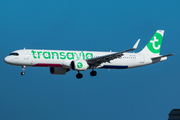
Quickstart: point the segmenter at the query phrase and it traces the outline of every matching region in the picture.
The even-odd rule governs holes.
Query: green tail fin
[[[148,43],[140,53],[150,54],[159,55],[160,54],[161,44],[162,46],[162,41],[164,33],[164,30],[157,30],[156,32]]]

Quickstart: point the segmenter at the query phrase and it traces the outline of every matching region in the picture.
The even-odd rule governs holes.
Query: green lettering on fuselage
[[[65,52],[60,52],[60,59],[66,59],[66,57],[65,54],[64,56]]]
[[[83,60],[93,58],[93,53],[84,53],[83,51],[79,52],[59,52],[61,53],[55,52],[41,51],[37,51],[33,50],[31,52],[32,54],[34,59],[42,59],[40,58],[49,59],[60,59],[65,60],[63,59],[73,60],[75,59],[80,60],[82,58]],[[42,57],[41,55],[42,53]],[[54,57],[55,56],[57,57]]]
[[[38,59],[40,59],[40,53],[42,53],[42,51],[38,51],[37,53],[38,55]]]
[[[85,58],[85,56],[82,50],[83,61]]]
[[[78,55],[75,51],[74,54],[79,61],[81,57],[81,52],[79,53],[79,57]]]
[[[50,52],[43,52],[43,57],[46,59],[51,59]]]
[[[57,52],[51,52],[52,56],[52,59],[54,59],[54,54],[56,54],[58,60],[59,58],[59,56]]]
[[[75,59],[74,58],[74,54],[70,52],[68,52],[67,55],[66,55],[69,60]]]
[[[86,59],[88,59],[93,58],[93,54],[91,53],[86,53]]]
[[[31,53],[32,53],[34,58],[36,59],[37,57],[35,55],[36,51],[32,50]]]

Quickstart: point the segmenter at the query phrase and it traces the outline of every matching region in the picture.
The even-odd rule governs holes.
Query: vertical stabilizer
[[[164,33],[164,30],[157,30],[156,32],[148,43],[143,49],[140,53],[147,54],[149,54],[157,56],[160,54],[161,44],[162,46],[162,41]]]

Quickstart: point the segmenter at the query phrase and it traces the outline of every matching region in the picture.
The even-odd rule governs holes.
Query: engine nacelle
[[[87,70],[89,66],[85,60],[79,60],[75,61],[72,61],[71,64],[71,69],[74,70],[79,71],[83,71]]]
[[[65,68],[59,67],[50,67],[50,72],[51,74],[62,75],[67,74],[65,73],[69,71],[70,70]]]

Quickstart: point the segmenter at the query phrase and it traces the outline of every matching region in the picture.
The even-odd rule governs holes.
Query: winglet
[[[133,48],[130,49],[125,51],[121,52],[121,54],[127,52],[135,50],[138,46],[140,39],[138,39],[138,40],[133,47]]]
[[[135,50],[137,48],[140,41],[140,39],[138,39],[138,40],[135,44],[132,49]]]

